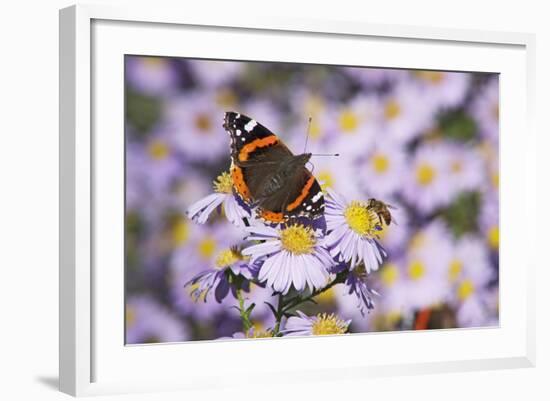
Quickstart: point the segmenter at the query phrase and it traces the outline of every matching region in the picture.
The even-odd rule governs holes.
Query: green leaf
[[[459,237],[466,233],[476,231],[478,227],[477,221],[480,207],[480,194],[477,192],[463,192],[455,200],[443,213],[445,219],[455,236]]]
[[[440,128],[443,137],[450,139],[466,142],[473,140],[476,136],[477,132],[477,127],[475,122],[463,109],[458,109],[456,110],[448,111],[442,114],[439,119]]]

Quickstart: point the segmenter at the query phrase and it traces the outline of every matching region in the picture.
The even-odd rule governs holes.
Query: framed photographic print
[[[379,375],[526,366],[534,364],[532,254],[525,232],[533,223],[534,165],[529,156],[535,141],[529,127],[533,81],[533,39],[531,35],[316,21],[236,18],[230,23],[205,16],[76,5],[60,12],[61,237],[60,288],[60,389],[73,395],[233,386],[230,373],[236,370],[260,383],[272,380],[314,380],[344,377],[365,378]]]

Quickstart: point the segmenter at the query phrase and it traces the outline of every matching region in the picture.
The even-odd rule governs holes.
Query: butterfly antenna
[[[339,153],[336,153],[332,154],[311,154],[311,156],[324,156],[337,157],[341,155]]]
[[[309,136],[311,125],[312,119],[311,115],[308,119],[308,124],[306,134],[306,136],[304,148],[304,153],[305,153],[307,148]]]

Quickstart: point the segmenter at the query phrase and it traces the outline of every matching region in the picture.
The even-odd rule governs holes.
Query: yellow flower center
[[[197,129],[202,132],[206,133],[210,131],[212,127],[212,122],[210,118],[207,114],[203,113],[199,113],[195,118],[194,122]]]
[[[215,263],[216,267],[220,268],[220,269],[231,265],[243,259],[243,256],[237,249],[232,248],[221,251],[216,258]]]
[[[422,163],[417,167],[416,172],[416,178],[418,183],[423,186],[427,186],[432,183],[436,176],[436,172],[434,168],[430,165],[426,163]]]
[[[340,319],[333,314],[329,315],[325,313],[321,314],[318,314],[316,320],[312,326],[312,334],[317,335],[326,335],[343,334],[347,331],[348,325],[346,322]]]
[[[461,272],[463,267],[463,262],[458,259],[453,259],[449,266],[449,279],[452,281],[456,281]]]
[[[326,170],[322,171],[316,175],[318,180],[322,182],[321,186],[323,190],[330,187],[333,187],[334,183],[334,179],[333,176],[330,171]]]
[[[214,190],[215,192],[220,193],[226,193],[228,194],[232,192],[233,184],[233,182],[231,176],[228,172],[223,172],[222,174],[217,177],[213,184]]]
[[[331,288],[321,293],[314,298],[316,302],[323,304],[328,304],[332,303],[336,300],[336,296],[335,292],[334,287]]]
[[[309,128],[309,134],[310,138],[315,139],[319,138],[321,135],[322,131],[321,127],[317,122],[313,121],[312,121]]]
[[[172,243],[176,246],[180,245],[186,242],[189,236],[189,226],[187,222],[182,218],[178,218],[172,226],[171,231],[171,235]]]
[[[376,214],[365,203],[357,201],[352,201],[347,207],[344,212],[344,216],[349,227],[358,234],[362,236],[372,236],[377,233],[376,226],[381,224]]]
[[[499,173],[497,172],[493,172],[495,173],[491,174],[491,182],[494,188],[497,189],[499,188]]]
[[[389,168],[390,164],[389,158],[385,155],[380,153],[376,153],[372,158],[371,161],[374,171],[380,174],[382,174],[386,172]]]
[[[456,160],[451,163],[451,171],[456,174],[460,173],[463,170],[463,166],[461,162],[462,161]]]
[[[490,247],[495,250],[498,250],[499,246],[499,226],[495,225],[489,229],[487,236]]]
[[[262,325],[258,323],[259,324],[254,324],[254,327],[248,332],[250,333],[246,333],[246,338],[269,338],[273,337],[273,333],[269,330],[265,330]]]
[[[425,274],[425,266],[422,262],[418,260],[414,260],[414,261],[410,263],[408,267],[408,271],[409,277],[413,280],[418,280],[424,276]]]
[[[216,242],[213,238],[209,237],[206,237],[199,242],[198,246],[198,250],[199,254],[203,259],[207,259],[211,258],[215,251],[216,247]]]
[[[195,291],[195,290],[199,289],[200,285],[200,283],[196,283],[191,285],[190,285],[188,290],[189,292],[189,294],[193,294]],[[207,292],[204,292],[204,291],[200,293],[196,300],[197,302],[202,301],[200,302],[204,302]]]
[[[280,231],[280,237],[283,249],[297,255],[304,254],[310,254],[316,243],[316,239],[312,229],[299,224],[295,224]]]
[[[467,279],[461,282],[457,289],[457,296],[461,301],[465,301],[467,299],[474,293],[475,289],[475,287],[472,281]]]
[[[499,105],[497,102],[495,105],[494,103],[492,110],[492,114],[495,120],[498,122],[499,118]]]
[[[135,323],[136,319],[136,313],[134,308],[130,306],[126,306],[126,311],[125,315],[126,325],[129,327],[133,325]]]
[[[399,276],[399,271],[396,265],[392,263],[391,263],[384,265],[382,269],[381,268],[380,276],[381,280],[385,286],[390,287],[398,280]]]
[[[349,110],[345,110],[340,114],[339,119],[339,123],[341,130],[347,133],[352,133],[358,128],[359,124],[359,119],[357,115],[353,111]]]
[[[386,118],[386,119],[391,120],[397,118],[401,113],[401,108],[399,104],[396,100],[392,99],[387,102],[384,109],[384,114]]]
[[[426,234],[422,232],[416,232],[412,237],[409,244],[409,249],[412,251],[421,249],[426,243]]]
[[[434,84],[439,84],[443,81],[444,77],[444,73],[437,71],[415,71],[414,74],[419,78],[429,83]]]
[[[153,140],[148,146],[148,152],[151,157],[155,160],[162,160],[166,158],[169,154],[169,150],[168,146],[164,143],[158,140]]]
[[[235,106],[237,103],[237,97],[233,90],[226,88],[222,88],[216,95],[216,103],[220,106],[225,108]]]
[[[147,69],[152,70],[156,70],[160,69],[165,66],[166,62],[160,57],[144,57],[141,59],[143,64]]]

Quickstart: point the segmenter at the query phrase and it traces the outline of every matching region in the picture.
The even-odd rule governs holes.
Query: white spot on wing
[[[308,211],[312,209],[312,207],[313,206],[309,205],[306,207],[306,211],[307,209]]]
[[[323,192],[321,191],[319,192],[313,197],[311,201],[313,202],[311,203],[314,203],[318,201],[323,195]]]
[[[237,129],[236,131],[236,135],[239,136],[241,135],[241,130]]]
[[[246,126],[244,127],[247,132],[253,131],[252,130],[257,124],[255,120],[251,120],[245,125]]]

